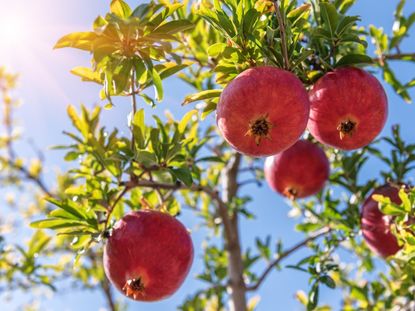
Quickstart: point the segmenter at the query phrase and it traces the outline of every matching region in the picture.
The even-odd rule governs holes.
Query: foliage
[[[179,306],[180,311],[225,310],[234,298],[228,289],[235,285],[230,278],[230,268],[235,260],[240,260],[243,295],[259,288],[271,272],[285,268],[308,274],[310,282],[307,295],[299,290],[296,297],[309,310],[330,310],[329,306],[319,306],[319,292],[340,287],[344,294],[342,310],[385,310],[398,306],[410,308],[413,298],[413,260],[415,252],[414,226],[415,191],[407,182],[415,166],[415,143],[404,141],[396,125],[391,134],[358,151],[346,152],[324,147],[331,161],[332,172],[328,186],[316,196],[307,200],[289,202],[290,215],[298,219],[297,230],[304,234],[304,240],[291,247],[269,237],[256,239],[254,249],[240,246],[238,224],[239,218],[255,219],[254,212],[247,207],[255,198],[240,189],[249,182],[260,184],[263,178],[261,160],[239,156],[219,137],[214,125],[202,121],[215,110],[221,91],[238,74],[251,66],[270,65],[291,70],[309,87],[326,72],[345,65],[367,66],[382,73],[383,79],[406,101],[410,101],[410,90],[415,81],[402,83],[394,70],[393,61],[415,62],[415,54],[401,52],[401,47],[415,21],[415,13],[405,14],[405,0],[399,1],[394,16],[395,22],[391,35],[372,25],[367,29],[359,25],[360,17],[347,15],[355,0],[313,1],[224,0],[172,3],[162,0],[140,5],[133,10],[123,0],[112,0],[108,14],[95,20],[92,31],[68,34],[57,41],[55,48],[70,47],[90,52],[92,67],[76,67],[71,71],[83,80],[103,85],[99,95],[105,109],[111,108],[119,96],[131,98],[132,107],[128,125],[131,133],[123,134],[116,129],[108,130],[100,123],[101,107],[68,107],[67,112],[74,130],[63,133],[72,140],[70,144],[55,148],[65,151],[64,158],[72,168],[56,177],[55,187],[50,188],[45,184],[42,156],[30,161],[18,157],[14,147],[22,139],[14,130],[12,111],[18,106],[12,95],[17,78],[0,69],[0,89],[2,96],[4,135],[0,136],[0,183],[16,193],[28,191],[33,195],[30,204],[9,200],[9,205],[20,208],[23,222],[31,222],[32,237],[26,246],[9,244],[3,223],[0,250],[0,280],[10,291],[16,288],[29,290],[36,286],[45,286],[58,291],[69,275],[72,285],[84,288],[100,288],[106,296],[112,311],[123,309],[122,302],[114,303],[111,289],[102,269],[102,246],[114,223],[128,210],[159,209],[178,217],[185,207],[191,210],[210,233],[203,246],[203,269],[196,278],[205,284]],[[404,248],[397,255],[381,264],[383,269],[376,269],[377,258],[369,251],[360,234],[360,206],[372,189],[387,182],[407,183],[409,189],[399,192],[403,203],[397,206],[384,198],[377,197],[383,212],[395,217],[394,232]],[[178,119],[171,115],[146,117],[138,99],[153,106],[163,99],[163,80],[174,74],[196,90],[182,101],[182,105],[197,105]],[[379,175],[364,177],[361,172],[372,160],[383,163]],[[309,252],[297,262],[283,265],[290,255],[307,247]],[[345,250],[354,262],[346,265],[339,260],[338,252]],[[255,310],[258,300],[253,298],[246,309]],[[144,90],[154,86],[155,100]],[[375,47],[375,56],[370,55],[370,41]]]

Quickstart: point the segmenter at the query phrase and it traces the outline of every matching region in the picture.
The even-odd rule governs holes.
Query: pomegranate
[[[307,93],[301,81],[293,73],[273,67],[265,66],[248,69],[240,74],[224,89],[217,107],[217,124],[225,140],[237,151],[246,155],[258,157],[273,155],[286,149],[297,141],[306,128],[310,105]]]
[[[329,176],[329,162],[326,155],[322,149],[316,145],[306,140],[299,140],[290,148],[272,157],[268,157],[265,162],[265,177],[270,187],[277,192],[292,199],[303,198],[318,193],[323,187]]]
[[[143,210],[129,213],[116,223],[106,245],[104,253],[104,267],[106,275],[114,286],[128,297],[140,301],[156,301],[164,299],[170,296],[180,287],[188,273],[193,260],[193,245],[189,234],[184,226],[177,220],[168,214],[152,210]]]
[[[399,197],[399,187],[387,184],[376,189],[371,193],[365,201],[362,208],[361,222],[362,232],[365,239],[369,247],[378,254],[383,257],[387,257],[393,255],[399,251],[400,247],[396,238],[390,230],[390,226],[393,219],[390,215],[385,215],[379,210],[378,203],[371,198],[375,193],[390,198],[391,202],[398,204],[402,203]]]
[[[335,70],[326,74],[315,84],[310,93],[310,100],[311,104],[310,117],[308,123],[308,128],[312,135],[320,142],[344,150],[351,150],[360,148],[367,145],[380,133],[384,126],[387,118],[388,110],[388,106],[386,94],[382,86],[375,77],[361,69],[350,67],[343,67]]]

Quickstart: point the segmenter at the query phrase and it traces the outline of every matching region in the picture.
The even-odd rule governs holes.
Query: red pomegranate
[[[268,157],[265,162],[265,177],[270,187],[277,192],[292,199],[303,198],[318,193],[323,187],[329,176],[329,162],[323,150],[315,144],[305,140],[299,140],[290,148],[272,157]]]
[[[227,142],[240,153],[257,157],[273,155],[286,149],[297,141],[306,128],[310,105],[307,93],[301,81],[293,73],[273,67],[265,66],[248,69],[236,77],[223,91],[217,109],[217,123],[220,131]]]
[[[188,273],[193,260],[193,245],[189,234],[184,226],[177,220],[168,214],[152,210],[144,210],[130,213],[117,222],[107,242],[104,254],[104,267],[106,275],[114,286],[128,297],[140,301],[156,301],[164,299],[170,296],[180,287]]]
[[[361,223],[362,232],[365,239],[370,248],[379,255],[386,258],[387,257],[396,254],[400,249],[397,240],[390,230],[390,226],[393,219],[390,215],[385,215],[379,210],[378,203],[371,198],[375,194],[383,195],[390,198],[391,202],[398,204],[402,203],[399,197],[399,187],[391,185],[384,185],[374,190],[365,201],[362,208]]]
[[[326,74],[315,84],[310,93],[310,100],[311,104],[310,117],[308,123],[308,128],[312,135],[320,142],[344,150],[351,150],[360,148],[367,145],[380,133],[384,126],[387,118],[388,111],[388,107],[386,94],[382,86],[375,77],[361,69],[350,67],[343,67],[335,70]]]

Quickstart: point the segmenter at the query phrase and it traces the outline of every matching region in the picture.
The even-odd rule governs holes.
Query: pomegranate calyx
[[[138,294],[142,294],[145,288],[143,283],[140,277],[137,278],[127,280],[127,281],[122,289],[122,290],[125,294],[127,297],[131,297],[137,300]]]
[[[271,138],[270,131],[273,127],[273,124],[269,121],[268,116],[268,114],[265,114],[249,122],[249,126],[248,130],[245,135],[248,136],[253,136],[255,140],[256,145],[260,144],[262,138],[272,139]]]
[[[340,139],[343,140],[346,136],[352,136],[356,128],[356,125],[357,123],[349,119],[340,123],[337,128],[338,132],[339,130]]]
[[[298,192],[295,188],[291,187],[287,187],[284,191],[283,194],[291,200],[293,201],[297,198]]]

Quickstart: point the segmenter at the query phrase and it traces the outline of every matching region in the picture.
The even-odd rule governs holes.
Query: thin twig
[[[269,263],[267,267],[261,275],[256,283],[252,285],[246,287],[247,292],[248,291],[254,291],[258,289],[264,281],[268,275],[270,273],[271,273],[275,266],[279,265],[281,261],[293,253],[305,246],[310,242],[315,240],[320,237],[329,233],[332,230],[329,228],[325,228],[320,231],[319,231],[307,238],[303,241],[299,243],[288,249],[282,253],[275,259]]]
[[[248,166],[250,167],[246,167],[239,169],[240,174],[241,173],[247,172],[251,172],[262,171],[263,169],[264,168],[257,166]]]
[[[259,187],[263,186],[262,185],[262,182],[259,180],[255,178],[251,179],[249,179],[239,183],[238,186],[241,187],[251,184],[255,184]]]
[[[138,94],[135,88],[135,72],[136,71],[132,70],[131,77],[131,97],[132,111],[130,123],[131,123],[130,126],[132,135],[131,142],[131,148],[133,151],[134,153],[135,149],[135,137],[133,129],[133,125],[132,123],[137,110],[137,104],[136,95]]]
[[[7,139],[7,146],[8,158],[6,161],[7,164],[14,169],[21,172],[25,178],[35,183],[46,195],[50,197],[55,197],[52,193],[47,187],[45,183],[41,180],[39,176],[32,175],[26,167],[18,165],[16,163],[17,156],[13,146],[13,139],[12,135],[13,131],[12,106],[12,100],[8,98],[7,92],[3,89],[3,97],[4,97],[3,101],[5,108],[4,123],[6,127]]]
[[[26,179],[30,180],[38,186],[42,191],[46,195],[50,197],[55,197],[55,195],[51,192],[43,181],[38,177],[32,175],[28,170],[28,169],[22,166],[16,165],[16,163],[11,159],[7,159],[7,164],[11,167],[22,173]]]
[[[276,13],[277,21],[278,19],[279,28],[281,39],[281,48],[284,60],[285,68],[285,69],[289,70],[290,69],[289,58],[288,59],[287,44],[286,38],[285,25],[284,20],[282,15],[280,9],[278,2],[280,0],[275,0],[274,3]]]
[[[107,216],[105,222],[105,230],[108,228],[109,222],[111,218],[112,213],[119,202],[130,189],[131,188],[127,185],[120,193],[116,198],[112,204],[112,205],[108,207],[107,212]]]
[[[105,275],[101,283],[101,287],[102,289],[107,302],[107,305],[110,311],[117,311],[112,292],[111,286],[107,278],[106,279]]]
[[[187,186],[181,183],[172,184],[170,183],[162,183],[154,181],[148,180],[130,180],[132,181],[122,182],[121,185],[129,186],[128,187],[129,190],[137,187],[157,189],[174,190],[187,190],[195,192],[203,192],[209,196],[217,205],[218,209],[222,211],[222,214],[227,213],[227,206],[225,202],[221,198],[218,192],[211,188],[207,186],[197,185]],[[224,222],[225,230],[231,226],[229,217],[223,217],[222,221]]]
[[[387,60],[403,60],[403,58],[410,58],[413,62],[415,59],[415,53],[399,53],[395,54],[389,54],[383,55],[379,57],[371,59],[374,61],[372,62],[378,63],[382,66],[384,66],[384,61]]]

